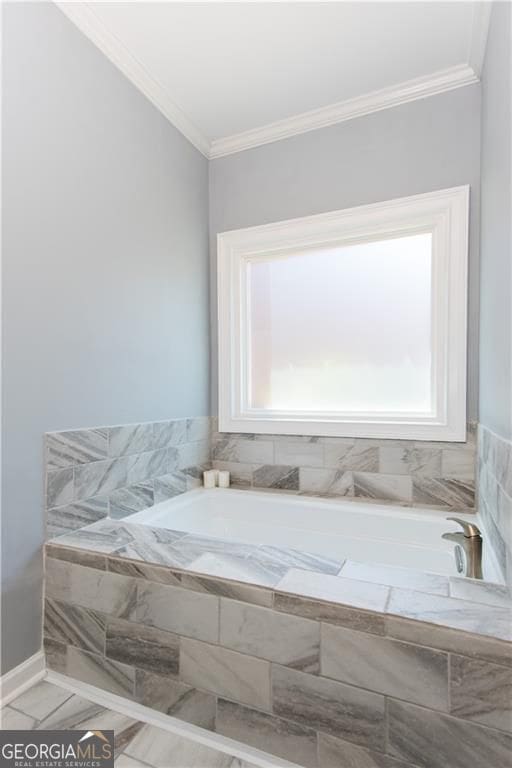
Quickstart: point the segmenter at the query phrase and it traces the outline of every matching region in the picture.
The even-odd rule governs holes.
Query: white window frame
[[[218,234],[218,349],[219,371],[219,430],[227,432],[405,439],[445,441],[464,441],[466,437],[466,366],[468,229],[469,185],[359,207],[222,233]],[[245,402],[248,357],[244,343],[247,314],[245,269],[249,261],[308,247],[351,244],[371,239],[410,235],[432,232],[432,361],[434,373],[433,412],[427,415],[405,415],[391,418],[373,414],[280,412],[251,410]]]

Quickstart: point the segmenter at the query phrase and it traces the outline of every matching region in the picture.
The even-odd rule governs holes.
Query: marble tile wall
[[[478,432],[478,508],[485,525],[487,535],[490,539],[495,554],[507,583],[512,584],[512,442],[504,439],[479,424]]]
[[[53,538],[90,524],[107,517],[119,519],[195,487],[199,484],[203,469],[209,465],[211,424],[209,416],[159,422],[135,424],[47,433],[45,437],[45,501],[48,538]]]
[[[339,573],[309,571],[297,566],[274,576],[273,587],[250,585],[128,559],[121,552],[101,554],[55,544],[46,546],[45,646],[49,668],[311,768],[332,768],[343,765],[400,768],[509,768],[512,745],[512,653],[509,597],[505,588],[471,582],[475,603],[451,596],[462,582],[463,596],[465,580],[418,576],[418,585],[396,567],[363,573],[359,564],[346,564]],[[422,611],[428,623],[416,620]]]
[[[424,506],[445,509],[472,509],[475,502],[475,425],[469,426],[466,443],[445,443],[296,436],[212,433],[212,463],[215,468],[230,470],[233,482],[237,487],[270,488],[302,493],[355,498],[397,503],[409,506]]]

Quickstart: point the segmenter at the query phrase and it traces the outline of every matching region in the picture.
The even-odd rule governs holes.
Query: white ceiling
[[[224,154],[334,122],[369,111],[384,98],[384,106],[392,106],[399,92],[399,102],[476,81],[486,37],[487,10],[484,4],[469,2],[97,2],[57,4],[125,72],[206,155]]]

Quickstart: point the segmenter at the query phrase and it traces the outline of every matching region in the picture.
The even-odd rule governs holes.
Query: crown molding
[[[116,36],[109,30],[105,26],[88,3],[84,2],[60,2],[55,0],[55,5],[77,26],[79,30],[95,44],[100,50],[152,103],[204,156],[209,157],[210,142],[169,96],[165,89],[146,69]]]
[[[458,65],[427,76],[418,78],[360,96],[296,115],[267,125],[213,141],[210,150],[210,158],[217,158],[296,135],[322,128],[419,99],[425,98],[477,82],[478,78],[472,68],[467,65]]]
[[[481,74],[483,66],[493,3],[488,0],[475,3],[473,12],[472,29],[471,37],[468,56],[468,63],[479,78]]]

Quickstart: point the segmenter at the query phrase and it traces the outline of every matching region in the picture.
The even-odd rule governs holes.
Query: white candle
[[[224,488],[228,488],[230,485],[230,472],[225,470],[222,470],[218,472],[218,483],[219,487]]]
[[[210,489],[215,488],[216,484],[216,470],[208,470],[203,472],[203,481],[204,487]]]

